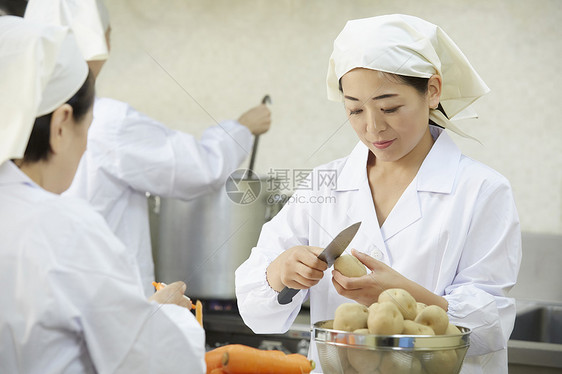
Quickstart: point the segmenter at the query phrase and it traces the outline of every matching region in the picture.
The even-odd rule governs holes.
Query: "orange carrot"
[[[202,327],[203,325],[203,312],[202,305],[201,301],[197,300],[194,309],[195,307],[195,313],[196,319]],[[192,308],[193,310],[193,307]]]
[[[215,349],[205,353],[205,360],[207,369],[206,373],[209,374],[212,370],[223,367],[222,366],[222,354],[224,353],[224,349],[220,351],[218,347],[217,349]]]
[[[294,354],[286,355],[277,351],[260,350],[252,347],[238,345],[232,347],[223,353],[222,364],[226,373],[231,374],[259,373],[278,374],[297,374],[310,373],[314,368],[314,363],[308,360],[305,356],[298,354]]]
[[[308,372],[312,371],[315,367],[314,361],[309,359],[305,356],[301,354],[293,353],[295,354],[290,354],[286,355],[286,358],[292,361],[294,361],[294,363],[299,365],[299,367],[304,368],[309,368]],[[302,371],[304,372],[302,373],[306,372],[308,371]]]
[[[218,367],[220,368],[216,368],[210,371],[207,370],[207,374],[227,374],[222,367]]]
[[[155,288],[158,291],[164,288],[165,287],[162,283],[153,281],[152,284]]]
[[[223,354],[227,351],[232,347],[238,345],[233,344],[229,345],[224,345],[209,351],[205,353],[205,360],[207,368],[207,374],[209,374],[211,370],[218,368],[222,368],[222,360]]]

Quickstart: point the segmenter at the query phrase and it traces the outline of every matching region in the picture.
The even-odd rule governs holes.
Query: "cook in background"
[[[87,149],[81,161],[73,183],[65,194],[84,198],[106,219],[111,229],[136,256],[146,295],[153,294],[154,268],[150,237],[146,191],[159,196],[190,200],[222,186],[228,177],[248,155],[252,145],[253,137],[268,131],[271,123],[270,112],[266,105],[259,105],[242,114],[237,121],[232,120],[223,122],[206,130],[199,141],[192,135],[178,131],[174,131],[135,110],[126,103],[107,98],[96,98],[94,106],[94,119],[90,130]],[[101,0],[30,0],[24,17],[32,20],[69,26],[74,32],[85,59],[96,77],[108,56],[110,47],[109,38],[111,30],[107,11]]]
[[[383,289],[402,288],[410,292],[418,302],[437,305],[446,310],[452,323],[472,329],[470,346],[462,373],[507,373],[507,342],[514,324],[515,304],[506,294],[516,282],[521,256],[520,226],[510,185],[506,179],[494,170],[463,155],[443,128],[460,132],[447,117],[454,117],[489,90],[463,54],[441,28],[415,17],[402,15],[388,15],[349,21],[335,41],[327,78],[329,100],[343,101],[350,122],[360,141],[349,156],[319,167],[310,174],[313,190],[298,190],[295,197],[273,220],[264,225],[257,245],[248,260],[236,270],[236,292],[240,312],[246,324],[256,333],[283,333],[290,327],[306,299],[310,298],[311,322],[333,319],[336,307],[351,299],[367,306],[376,301]],[[351,245],[356,256],[372,272],[360,278],[348,278],[334,270],[331,277],[323,277],[327,265],[316,257],[339,231],[357,221],[363,222]],[[301,290],[288,305],[278,305],[277,296],[284,286]],[[337,174],[337,185],[319,184],[319,174],[328,170]],[[311,356],[318,362],[315,346],[311,345]]]
[[[2,16],[0,20],[0,156],[0,281],[4,286],[0,296],[0,373],[157,373],[204,372],[204,331],[186,307],[190,303],[184,298],[185,284],[177,282],[157,292],[148,301],[144,294],[135,259],[111,231],[104,219],[83,200],[60,195],[70,184],[86,146],[95,92],[93,78],[69,29],[58,26],[38,24],[18,17]]]

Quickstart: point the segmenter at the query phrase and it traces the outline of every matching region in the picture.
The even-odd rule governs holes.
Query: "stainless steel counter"
[[[508,361],[510,374],[521,374],[525,373],[540,374],[562,373],[562,304],[540,302],[525,300],[517,300],[517,315],[513,332],[508,344]]]
[[[254,334],[251,329],[245,325],[242,319],[237,312],[206,312],[204,316],[204,326],[206,333],[206,338],[207,348],[211,349],[224,344],[242,344],[262,349],[274,349],[283,351],[287,353],[300,353],[306,355],[308,351],[311,333],[309,312],[308,309],[303,308],[290,329],[284,334]]]

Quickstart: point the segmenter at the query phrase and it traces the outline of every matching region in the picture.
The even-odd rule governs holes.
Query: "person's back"
[[[171,130],[153,119],[137,111],[124,102],[105,98],[96,100],[94,118],[86,152],[73,184],[66,194],[86,199],[106,220],[112,230],[119,238],[136,256],[146,296],[153,292],[154,270],[149,231],[146,192],[162,196],[186,200],[193,199],[222,185],[230,175],[250,153],[254,136],[268,131],[271,122],[269,109],[264,105],[257,106],[242,114],[238,120],[224,121],[206,130],[200,140],[185,132]],[[95,77],[99,73],[110,52],[110,34],[109,17],[102,0],[85,0],[79,3],[66,0],[30,0],[26,9],[25,18],[47,23],[52,23],[69,26],[77,36],[84,57]]]
[[[146,192],[161,196],[187,200],[195,198],[220,187],[232,171],[242,162],[251,146],[251,134],[249,130],[235,121],[223,121],[220,126],[208,128],[199,140],[189,134],[173,130],[135,110],[126,103],[107,98],[97,98],[94,107],[94,119],[89,132],[88,145],[71,186],[64,194],[85,199],[103,216],[114,233],[136,257],[146,295],[153,291],[151,284],[154,279],[154,271],[150,238]]]
[[[67,28],[43,25],[8,16],[0,18],[0,71],[7,73],[0,82],[0,231],[0,281],[7,286],[0,296],[0,373],[137,373],[204,372],[204,331],[187,308],[191,304],[183,294],[186,285],[178,281],[156,292],[148,299],[144,296],[135,259],[111,232],[104,219],[85,202],[59,196],[69,186],[86,146],[94,96],[94,80]]]
[[[175,346],[183,352],[175,360],[203,371],[204,333],[187,311],[177,306],[150,304],[144,297],[134,258],[110,231],[102,217],[92,211],[86,202],[52,194],[35,185],[21,173],[13,163],[6,162],[0,168],[0,222],[6,223],[0,233],[0,282],[11,285],[0,296],[0,360],[5,366],[1,372],[12,373],[64,373],[87,372],[117,372],[121,364],[130,367],[130,350],[139,343],[135,340],[146,334],[146,345],[155,337],[177,340],[167,348]],[[190,334],[198,344],[191,346],[182,336],[182,332],[175,328],[170,317],[186,318]],[[147,354],[145,358],[136,356],[135,361],[159,365],[158,358]],[[147,329],[155,322],[165,333],[152,335]]]
[[[25,194],[19,193],[13,187],[25,181],[10,163],[4,163],[0,169],[0,222],[4,223],[0,236],[0,281],[4,284],[10,284],[0,295],[0,351],[1,371],[8,373],[94,372],[90,358],[84,345],[80,343],[78,335],[72,332],[72,325],[81,322],[72,316],[72,298],[59,297],[66,294],[64,278],[68,275],[66,258],[56,259],[56,252],[62,248],[58,242],[67,241],[65,237],[49,238],[49,225],[69,224],[67,214],[53,206],[54,195],[49,196],[38,188],[32,185],[25,186]],[[58,360],[51,359],[59,356]]]

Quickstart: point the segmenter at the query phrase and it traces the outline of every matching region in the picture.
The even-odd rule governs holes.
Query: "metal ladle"
[[[254,172],[253,171],[257,149],[259,137],[259,135],[255,135],[252,152],[251,154],[250,161],[248,169],[248,179],[254,179],[253,176]],[[271,104],[271,100],[270,96],[266,94],[263,98],[262,100],[262,104]]]

